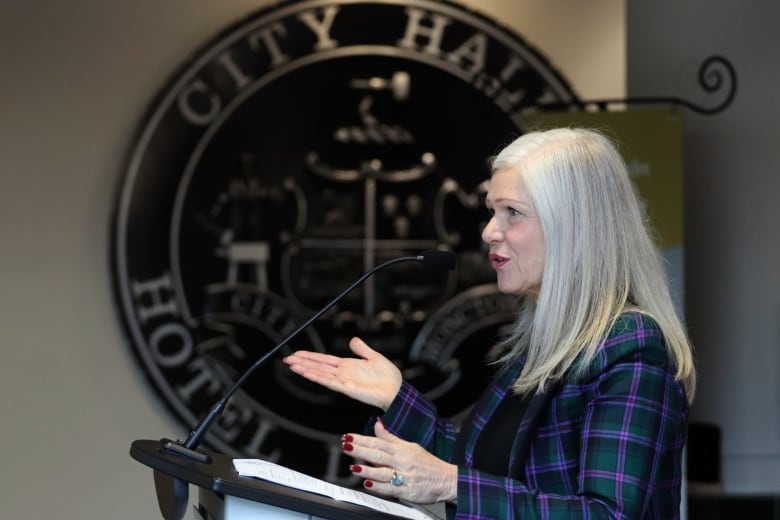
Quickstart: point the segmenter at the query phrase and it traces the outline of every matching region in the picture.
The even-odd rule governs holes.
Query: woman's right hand
[[[402,382],[401,372],[390,360],[374,350],[359,338],[352,338],[349,343],[350,350],[358,357],[354,358],[343,358],[331,355],[302,350],[297,351],[283,359],[292,371],[308,380],[319,384],[331,390],[342,393],[349,397],[364,403],[386,410],[392,402],[399,390]]]

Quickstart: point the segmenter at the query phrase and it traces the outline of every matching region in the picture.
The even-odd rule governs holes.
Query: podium
[[[162,440],[136,440],[131,445],[130,454],[133,459],[153,469],[160,508],[164,518],[172,520],[182,518],[186,510],[189,485],[197,486],[199,494],[194,518],[206,520],[267,520],[362,520],[369,518],[388,520],[397,520],[401,517],[350,503],[335,500],[328,497],[254,478],[240,477],[233,467],[232,459],[224,455],[205,450],[198,452],[204,456],[200,461],[165,449],[165,443],[170,441]]]

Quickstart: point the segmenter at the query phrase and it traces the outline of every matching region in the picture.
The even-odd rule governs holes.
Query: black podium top
[[[210,460],[206,462],[196,461],[163,448],[163,440],[136,440],[131,444],[130,455],[137,461],[155,470],[219,494],[234,496],[290,510],[330,519],[361,520],[369,518],[396,520],[402,517],[378,511],[352,503],[335,500],[325,496],[250,477],[242,477],[235,471],[231,458],[222,454],[204,450]]]

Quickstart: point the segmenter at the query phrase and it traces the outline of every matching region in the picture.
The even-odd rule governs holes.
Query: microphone
[[[443,271],[446,270],[453,270],[456,264],[456,258],[454,253],[447,251],[431,250],[433,251],[427,251],[414,258],[418,261],[422,262],[423,267],[429,270]],[[379,266],[380,268],[384,266]]]
[[[286,345],[307,327],[359,285],[376,272],[396,263],[413,261],[421,263],[425,269],[444,271],[454,269],[456,262],[455,254],[449,251],[430,250],[416,256],[408,256],[391,259],[370,269],[313,315],[283,340],[253,363],[233,384],[213,406],[209,412],[195,427],[184,442],[166,440],[162,443],[164,448],[202,462],[209,462],[209,456],[195,450],[203,437],[213,423],[221,414],[232,396],[253,373],[260,367],[273,355]]]

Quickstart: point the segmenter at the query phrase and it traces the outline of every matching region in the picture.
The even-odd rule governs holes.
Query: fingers
[[[292,371],[308,379],[316,378],[318,383],[324,378],[334,375],[338,368],[341,359],[335,356],[305,351],[298,351],[284,358],[283,362],[288,365]]]
[[[407,477],[399,476],[399,470],[395,469],[400,465],[396,457],[397,453],[397,446],[390,441],[356,434],[345,434],[342,438],[342,450],[347,454],[358,459],[363,463],[350,465],[349,469],[351,473],[363,479],[363,485],[368,489],[389,496],[400,496],[403,491],[400,487]],[[392,484],[395,478],[397,483]],[[385,430],[388,436],[392,436]]]
[[[320,364],[334,367],[338,365],[341,360],[341,358],[332,355],[309,351],[299,350],[282,359],[283,361],[289,365],[297,364],[314,365]]]
[[[352,464],[349,468],[353,475],[357,476],[363,479],[363,487],[370,490],[383,495],[401,497],[406,490],[401,488],[407,481],[405,477],[397,472],[390,468],[378,468],[356,464]],[[393,484],[394,480],[397,483]]]
[[[420,445],[406,441],[394,435],[387,430],[381,420],[377,420],[374,430],[377,437],[354,434],[345,434],[342,438],[342,450],[349,456],[358,460],[348,468],[352,474],[363,479],[364,487],[376,493],[422,503],[433,503],[439,501],[453,500],[457,495],[457,466],[436,457],[423,449]]]
[[[375,483],[385,483],[390,484],[392,480],[398,473],[389,467],[378,467],[362,464],[353,464],[348,467],[351,473],[365,480],[374,482]]]
[[[307,371],[320,371],[324,373],[333,373],[333,369],[337,369],[345,359],[337,356],[304,350],[298,350],[283,358],[283,362],[290,366],[293,371],[302,375]],[[351,350],[362,359],[366,359],[380,355],[361,340],[355,337],[350,341],[349,345]]]
[[[324,376],[333,373],[334,366],[322,363],[312,362],[306,359],[298,358],[292,359],[289,357],[284,359],[284,361],[292,371],[307,378],[311,376]]]
[[[338,366],[336,363],[329,360],[313,360],[304,356],[300,356],[296,354],[284,358],[283,362],[287,364],[290,368],[292,370],[298,373],[309,371],[317,371],[325,373],[334,373]]]
[[[386,432],[387,438],[383,439],[375,437],[350,433],[342,436],[342,449],[344,453],[350,456],[376,466],[389,466],[394,467],[398,464],[397,455],[402,452],[404,442],[397,438]]]
[[[399,440],[399,438],[394,435],[387,430],[381,418],[379,418],[375,421],[374,430],[375,434],[377,438],[388,441]]]
[[[357,337],[353,337],[349,343],[350,350],[359,357],[365,359],[371,359],[381,355],[377,351],[373,350],[370,346],[361,339]]]
[[[284,358],[284,362],[299,362],[304,360],[336,366],[342,358],[327,354],[303,350],[298,350],[289,355]],[[349,343],[350,350],[360,358],[365,359],[382,356],[361,339],[357,337],[353,337]]]
[[[290,370],[310,381],[321,385],[331,390],[339,392],[343,392],[345,388],[344,383],[338,375],[338,367],[340,360],[338,357],[303,351],[299,351],[284,358],[283,362],[289,366]]]

